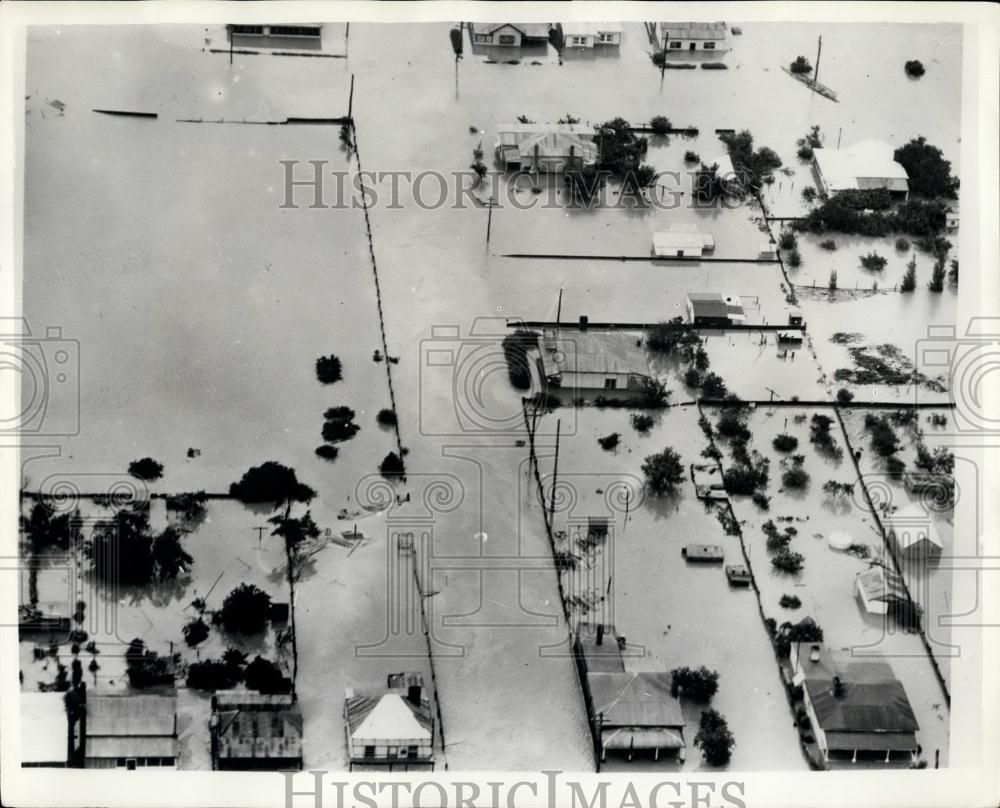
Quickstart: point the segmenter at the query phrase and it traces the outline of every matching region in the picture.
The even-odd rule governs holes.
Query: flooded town
[[[953,618],[982,609],[975,573],[949,561],[979,554],[979,531],[956,529],[956,511],[979,508],[974,472],[955,441],[983,415],[960,385],[961,353],[988,336],[958,319],[959,269],[978,274],[977,253],[960,254],[964,27],[957,23],[686,21],[572,22],[331,22],[32,26],[27,33],[24,85],[23,338],[22,409],[18,605],[20,766],[118,770],[415,772],[524,771],[698,773],[946,770],[952,761],[952,693],[967,687]]]

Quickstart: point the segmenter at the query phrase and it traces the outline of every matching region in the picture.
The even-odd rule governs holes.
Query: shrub
[[[854,395],[848,388],[840,388],[837,392],[836,396],[838,403],[845,404],[850,403],[854,399]]]
[[[811,204],[817,199],[817,190],[812,186],[805,186],[802,190],[801,194],[805,203]]]
[[[801,265],[802,261],[801,255],[797,249],[792,249],[789,253],[787,257],[788,264],[795,269]]]
[[[891,478],[899,480],[902,479],[905,468],[905,463],[897,457],[893,455],[886,458],[886,468]]]
[[[779,605],[783,608],[795,610],[801,607],[801,601],[799,597],[792,595],[783,594],[779,601]]]
[[[792,435],[786,433],[782,433],[775,437],[773,441],[773,445],[776,450],[784,452],[790,452],[797,448],[798,444],[798,438]]]
[[[714,708],[702,712],[698,731],[694,740],[694,745],[702,750],[703,757],[706,763],[715,766],[725,765],[730,761],[732,749],[735,745],[735,740],[728,727],[726,720]]]
[[[642,382],[636,401],[636,406],[647,408],[662,408],[666,406],[670,393],[662,382],[656,379],[650,378],[645,378]]]
[[[321,433],[324,440],[329,443],[337,443],[349,440],[360,430],[360,426],[345,418],[333,418],[324,422]]]
[[[397,416],[394,410],[388,409],[381,409],[377,415],[377,423],[383,426],[392,427],[397,425]]]
[[[162,477],[163,465],[151,458],[148,457],[133,461],[129,464],[128,471],[130,475],[139,479],[147,481],[155,480]]]
[[[789,70],[794,74],[807,74],[812,72],[812,67],[809,61],[805,56],[799,55],[789,66]]]
[[[671,121],[663,115],[656,115],[650,121],[650,128],[655,135],[667,135],[672,128]]]
[[[656,50],[651,55],[651,59],[653,63],[656,67],[664,67],[666,62],[666,58],[665,53],[661,50]]]
[[[925,74],[925,68],[919,60],[908,60],[904,66],[904,70],[909,77],[918,78]]]
[[[900,287],[900,292],[913,292],[916,287],[916,261],[913,257],[910,262],[908,262],[906,271],[901,282]]]
[[[324,459],[331,461],[335,460],[339,453],[338,447],[327,444],[325,444],[315,448],[315,454]]]
[[[726,492],[731,494],[752,496],[757,489],[766,486],[769,476],[769,465],[766,460],[756,465],[746,465],[732,466],[726,469],[723,476],[723,481]]]
[[[705,665],[694,669],[686,666],[672,670],[671,696],[686,698],[699,704],[707,704],[717,692],[719,676],[718,672],[709,670]]]
[[[379,467],[380,473],[388,479],[401,478],[405,472],[405,468],[402,460],[396,453],[390,452],[384,458]]]
[[[645,434],[650,430],[654,423],[654,418],[646,414],[636,413],[631,416],[631,423],[633,427],[637,432]]]
[[[825,446],[833,443],[833,439],[830,431],[834,420],[828,416],[821,414],[814,414],[811,419],[810,428],[810,441],[819,446]]]
[[[786,229],[781,231],[778,241],[780,249],[793,250],[797,245],[797,239],[794,232]]]
[[[752,502],[763,511],[768,511],[770,504],[770,498],[761,492],[757,491],[752,496]]]
[[[646,336],[646,343],[649,349],[657,352],[670,353],[679,348],[684,348],[700,344],[701,340],[697,333],[685,323],[683,317],[678,316],[669,321],[662,321],[650,327]]]
[[[899,440],[892,426],[885,416],[876,416],[870,413],[865,418],[865,425],[871,433],[871,446],[881,457],[888,457],[898,451],[900,447]]]
[[[782,479],[783,486],[788,489],[799,490],[804,489],[809,482],[810,476],[801,466],[796,465],[783,471]]]
[[[243,583],[232,590],[225,598],[220,613],[221,622],[227,631],[250,635],[256,634],[263,630],[266,624],[271,598],[268,594],[252,584]]]
[[[229,664],[223,661],[206,659],[188,665],[186,682],[189,688],[208,691],[225,690],[235,687],[243,679],[243,673],[240,666]]]
[[[294,470],[274,461],[267,461],[259,466],[251,467],[243,476],[241,480],[230,485],[230,495],[245,503],[265,503],[308,502],[316,496],[316,492],[308,486],[298,481]]]
[[[778,551],[771,559],[772,566],[779,571],[791,574],[795,574],[801,571],[804,565],[805,560],[803,555],[786,548]]]
[[[642,465],[642,470],[646,480],[646,484],[651,493],[657,496],[671,493],[684,477],[684,471],[680,456],[673,449],[665,448],[661,453],[650,455],[646,457]]]
[[[814,155],[813,148],[807,144],[799,145],[797,152],[797,156],[801,159],[807,161],[812,160]]]
[[[537,347],[539,334],[519,328],[513,333],[504,337],[501,343],[502,348],[507,365],[509,380],[516,389],[529,389],[531,385],[530,365],[527,356],[527,351]]]
[[[828,289],[832,291],[837,290],[838,286],[838,278],[836,269],[831,269],[828,282]]]
[[[940,293],[943,291],[945,278],[945,266],[943,261],[937,261],[932,270],[931,280],[928,283],[928,290],[935,293]]]
[[[689,150],[685,152],[684,159],[685,163],[693,164],[700,163],[701,159],[699,155],[693,151]]]
[[[254,660],[247,665],[244,674],[244,682],[249,689],[255,690],[263,694],[278,694],[288,692],[288,684],[280,669],[272,662],[257,655]]]
[[[859,257],[860,264],[867,270],[874,271],[880,271],[884,270],[888,260],[871,251],[869,254]]]
[[[819,246],[823,249],[829,251],[836,251],[836,242],[830,238],[819,243]]]
[[[316,361],[316,372],[318,380],[324,384],[329,384],[334,383],[342,379],[342,365],[340,360],[336,355],[320,356]]]
[[[209,634],[209,626],[199,617],[187,623],[182,629],[182,633],[188,646],[194,647],[205,640]]]
[[[900,237],[895,240],[895,249],[901,252],[905,252],[909,250],[911,246],[909,240],[903,237]]]
[[[690,367],[685,371],[684,378],[684,382],[686,386],[694,388],[700,387],[703,381],[703,374],[695,367]]]
[[[614,449],[620,444],[620,433],[615,432],[603,437],[598,438],[598,442],[602,449],[609,451]]]

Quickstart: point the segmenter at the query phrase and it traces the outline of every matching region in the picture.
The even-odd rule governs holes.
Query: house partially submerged
[[[802,686],[805,707],[818,747],[825,760],[848,760],[853,763],[862,759],[889,763],[895,759],[907,764],[916,760],[918,753],[916,734],[919,727],[903,686],[895,677],[890,666],[882,660],[857,660],[847,651],[833,651],[820,644],[805,643],[792,645],[790,660],[793,668],[793,683]]]
[[[176,767],[177,743],[176,695],[88,695],[85,704],[85,716],[81,723],[84,738],[83,755],[85,768],[119,768],[131,770],[148,767]]]
[[[39,768],[66,768],[72,752],[74,739],[70,734],[70,727],[64,703],[64,693],[54,692],[34,692],[26,691],[19,695],[21,724],[20,754],[22,767]]]
[[[653,234],[653,256],[661,258],[696,258],[701,257],[706,253],[714,251],[715,247],[714,236],[708,232],[700,231],[694,223],[675,223],[666,229]]]
[[[344,714],[348,755],[351,769],[356,765],[409,769],[434,769],[434,722],[430,703],[425,691],[422,674],[407,672],[388,676],[386,688],[364,691],[349,689],[345,692]]]
[[[708,51],[723,52],[727,50],[727,23],[721,22],[659,22],[656,26],[659,47],[668,51]]]
[[[641,338],[637,334],[601,330],[551,328],[544,331],[541,346],[541,360],[544,376],[549,383],[566,390],[591,391],[595,390],[610,391],[640,392],[651,375]]]
[[[498,126],[498,138],[495,148],[496,156],[506,169],[553,173],[595,165],[598,157],[598,147],[595,141],[595,132],[592,127],[579,124],[565,124],[509,123]]]
[[[294,696],[290,694],[264,694],[247,690],[220,690],[214,695],[212,701],[211,733],[213,769],[255,771],[300,770],[302,766],[303,717]]]
[[[619,22],[601,21],[599,22],[570,22],[561,24],[565,46],[572,48],[589,48],[608,46],[620,46],[624,26]]]
[[[899,558],[905,562],[927,562],[932,563],[938,560],[943,550],[942,540],[926,512],[920,505],[914,504],[887,517],[888,537]]]
[[[226,27],[233,46],[241,47],[319,50],[321,46],[322,23],[293,23],[291,24],[232,24]]]
[[[550,23],[519,23],[497,22],[469,22],[468,26],[473,45],[491,45],[507,47],[519,47],[524,44],[547,42],[549,37]]]
[[[607,752],[627,754],[629,760],[638,752],[652,753],[654,760],[658,760],[661,754],[676,755],[683,759],[685,748],[683,733],[684,720],[680,704],[671,694],[672,674],[667,672],[591,672],[586,675],[586,685],[590,700],[596,738],[598,742],[602,761],[606,759]]]
[[[691,324],[705,326],[726,326],[744,322],[746,317],[739,295],[725,295],[718,293],[687,293],[687,308],[688,320]]]
[[[902,165],[895,161],[893,147],[883,141],[869,139],[844,149],[817,148],[813,150],[813,169],[819,188],[829,196],[847,190],[869,190],[884,189],[894,196],[904,199],[908,197],[908,175]]]
[[[870,614],[887,615],[892,604],[904,604],[909,600],[902,580],[898,574],[879,564],[864,572],[857,575],[854,585],[854,593],[865,610]]]

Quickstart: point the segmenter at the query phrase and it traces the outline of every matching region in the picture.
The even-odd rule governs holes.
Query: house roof
[[[828,187],[833,191],[885,188],[891,191],[906,192],[908,188],[908,176],[902,165],[895,161],[893,147],[884,141],[869,139],[844,149],[834,149],[818,148],[813,151],[814,159]]]
[[[692,249],[703,250],[706,246],[706,234],[693,230],[685,230],[675,229],[655,232],[653,236],[653,244],[654,250],[657,254],[672,253],[679,249]]]
[[[914,749],[916,745],[916,740],[913,732],[849,732],[831,731],[825,733],[828,751],[909,751]]]
[[[727,317],[731,319],[740,320],[745,319],[744,311],[738,295],[724,295],[717,293],[688,293],[687,298],[691,305],[694,316],[721,318]]]
[[[596,22],[573,21],[571,22],[562,23],[562,28],[565,35],[583,36],[588,35],[596,36],[602,33],[623,33],[623,26],[621,22],[604,21]]]
[[[679,701],[670,693],[672,677],[671,673],[645,672],[636,673],[616,672],[590,672],[587,676],[595,714],[600,715],[603,727],[658,728],[682,728],[685,724]]]
[[[20,696],[21,726],[21,741],[20,750],[22,763],[67,763],[67,744],[68,722],[65,710],[63,693],[49,692],[22,692]]]
[[[641,337],[633,333],[610,331],[584,331],[569,329],[545,329],[542,355],[548,376],[558,372],[608,374],[632,374],[649,377],[649,367],[645,352],[641,345]]]
[[[902,581],[898,575],[882,566],[875,566],[857,576],[857,582],[867,601],[891,601],[906,600],[906,592]]]
[[[625,673],[622,651],[619,645],[617,632],[613,624],[605,625],[603,640],[601,645],[597,645],[597,626],[590,623],[582,622],[577,624],[576,631],[576,648],[582,657],[585,669],[589,673]]]
[[[141,736],[133,737],[107,737],[103,736],[95,737],[90,736],[88,728],[88,737],[86,743],[86,758],[153,757],[177,757],[177,742],[175,738],[166,736],[148,737]]]
[[[865,733],[911,733],[916,731],[919,727],[902,684],[896,679],[890,666],[882,661],[855,661],[848,652],[832,652],[824,647],[815,663],[809,657],[799,656],[799,664],[806,675],[802,684],[808,693],[818,725],[826,732]],[[842,690],[841,695],[835,695],[834,677],[839,677]]]
[[[550,27],[550,23],[520,23],[498,22],[472,22],[470,25],[474,34],[490,34],[500,30],[506,27],[514,28],[520,32],[523,37],[543,39],[547,39]]]
[[[138,736],[160,736],[173,737],[175,730],[176,696],[134,695],[116,696],[87,696],[87,723],[88,751],[95,736],[134,738]]]
[[[913,504],[887,517],[891,532],[898,547],[905,550],[920,544],[929,544],[938,549],[943,549],[943,544],[933,524],[928,520],[926,511],[919,505]]]
[[[594,141],[595,133],[593,127],[579,124],[516,124],[501,124],[498,128],[498,145],[506,152],[514,147],[522,158],[533,158],[535,146],[538,145],[540,157],[569,157],[572,148],[574,156],[581,158],[585,163],[594,163],[599,153]]]
[[[432,720],[428,706],[415,704],[394,691],[381,691],[373,693],[359,693],[346,697],[345,704],[349,731],[353,740],[365,741],[430,740],[432,736]]]
[[[726,22],[662,22],[658,23],[661,38],[665,32],[670,38],[699,39],[706,39],[710,40],[725,39],[727,31]]]

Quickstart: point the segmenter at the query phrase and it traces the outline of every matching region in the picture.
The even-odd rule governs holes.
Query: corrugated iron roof
[[[177,757],[177,739],[170,737],[141,737],[137,736],[121,737],[91,737],[88,730],[85,754],[86,758],[153,757]],[[65,738],[62,743],[65,747]]]
[[[726,39],[727,27],[725,22],[718,21],[716,22],[658,22],[661,38],[665,32],[670,38],[697,39]]]
[[[370,726],[366,731],[376,733],[364,735],[365,740],[378,738],[386,740],[413,740],[431,736],[433,721],[428,705],[417,705],[402,696],[394,690],[382,690],[373,692],[357,693],[345,699],[345,708],[349,732],[353,736],[363,729],[365,722],[378,710],[378,727]]]
[[[880,601],[907,600],[904,584],[897,574],[881,566],[876,566],[857,576],[858,583],[867,599]]]
[[[577,624],[576,633],[576,648],[583,658],[584,665],[586,672],[624,672],[624,665],[622,653],[614,625],[605,625],[604,633],[601,646],[597,644],[597,625],[589,623],[582,622]]]
[[[120,737],[151,736],[172,736],[175,730],[176,696],[132,695],[116,696],[87,696],[87,738],[97,736]]]
[[[843,732],[834,731],[825,733],[827,748],[831,751],[909,751],[916,749],[917,744],[914,732]]]
[[[908,176],[902,165],[895,161],[893,147],[883,141],[869,139],[844,149],[815,148],[813,152],[814,159],[828,187],[833,191],[857,189],[866,190],[885,188],[891,191],[904,192],[908,191]]]
[[[617,673],[593,672],[587,675],[595,713],[601,717],[602,727],[663,728],[683,728],[685,722],[678,700],[671,695],[672,674],[663,672]]]
[[[649,365],[638,334],[610,331],[585,331],[561,329],[549,329],[545,331],[543,358],[548,376],[558,372],[612,374],[631,374],[649,377]]]

